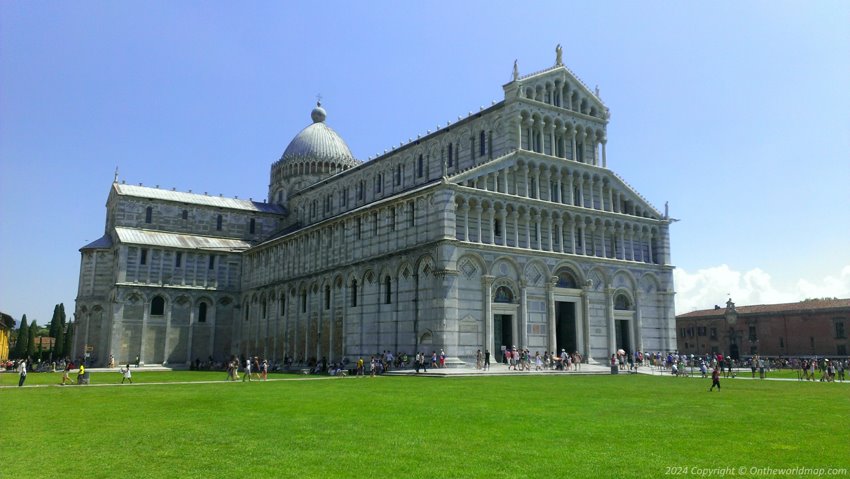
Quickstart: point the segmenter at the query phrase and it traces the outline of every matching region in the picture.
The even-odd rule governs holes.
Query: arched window
[[[148,224],[152,222],[152,207],[148,206],[146,209],[145,216],[145,223],[149,223]]]
[[[165,301],[163,297],[159,296],[155,296],[151,301],[151,305],[150,314],[153,316],[164,316]]]
[[[417,167],[417,177],[422,177],[424,173],[424,160],[422,155],[421,154],[418,156]]]
[[[358,288],[357,281],[353,280],[351,284],[351,306],[353,307],[357,307],[357,298]]]
[[[622,294],[618,294],[615,298],[614,305],[614,310],[631,310],[632,308],[631,301],[626,295]]]
[[[501,286],[496,289],[494,297],[493,302],[500,303],[513,303],[513,295],[511,290],[506,286]]]
[[[207,310],[207,305],[205,302],[201,302],[198,307],[198,322],[206,322]]]
[[[392,285],[391,278],[390,276],[386,276],[384,281],[385,287],[385,304],[391,304],[392,302]]]
[[[579,286],[575,276],[569,270],[563,269],[558,272],[558,278],[557,287],[564,288],[568,288],[577,289]]]
[[[302,311],[302,312],[306,313],[307,311],[307,292],[303,291],[301,295]]]
[[[447,166],[452,168],[453,164],[453,144],[449,142],[448,146],[447,157]]]
[[[283,316],[286,314],[286,298],[285,293],[282,293],[279,300],[280,304],[279,306],[280,308],[280,315]]]
[[[486,153],[486,135],[484,130],[481,130],[479,136],[479,156],[483,157]]]
[[[325,299],[325,309],[329,311],[331,304],[331,287],[328,285],[326,285],[324,293]]]

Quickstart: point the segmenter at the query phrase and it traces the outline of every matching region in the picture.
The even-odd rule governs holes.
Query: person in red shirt
[[[709,392],[712,391],[715,386],[717,386],[719,392],[720,388],[720,375],[719,366],[715,366],[712,373],[712,385],[709,390]]]

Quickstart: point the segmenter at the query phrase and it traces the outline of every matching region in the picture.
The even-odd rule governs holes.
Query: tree
[[[27,348],[29,336],[29,329],[27,322],[26,313],[22,317],[21,324],[18,331],[16,344],[13,355],[17,359],[22,359],[26,357]]]
[[[55,338],[52,356],[53,360],[58,360],[65,356],[65,351],[64,347],[65,337],[65,325],[61,325],[57,330],[57,334]]]
[[[28,342],[26,346],[26,352],[25,357],[30,358],[34,357],[35,351],[35,340],[36,334],[38,327],[34,319],[29,328],[28,335]]]
[[[59,311],[59,306],[57,303],[54,307],[53,314],[49,326],[49,336],[55,338],[58,333],[57,332],[58,328],[60,324]]]
[[[65,333],[63,348],[63,353],[64,357],[69,357],[72,353],[72,343],[74,335],[74,326],[73,322],[69,322],[67,326],[67,330]]]

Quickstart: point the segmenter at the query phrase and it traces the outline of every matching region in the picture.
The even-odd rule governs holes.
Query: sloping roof
[[[121,243],[184,249],[193,249],[217,251],[244,251],[250,247],[251,243],[243,240],[171,233],[122,227],[115,228],[118,239]]]
[[[249,200],[230,198],[219,196],[212,196],[201,194],[181,192],[149,187],[114,183],[113,187],[118,195],[163,200],[176,202],[224,208],[271,213],[283,214],[285,210],[281,206],[272,204],[256,202]]]
[[[792,303],[772,304],[745,306],[736,306],[735,309],[739,316],[746,315],[796,313],[813,312],[822,310],[845,309],[850,310],[850,299],[817,299],[815,300],[808,300]],[[700,310],[678,315],[676,319],[719,318],[723,318],[725,313],[725,306],[717,309]]]
[[[80,248],[80,251],[91,249],[107,249],[112,247],[112,239],[108,234],[104,234],[102,237]]]
[[[5,313],[0,312],[0,329],[13,329],[16,322],[11,316]]]

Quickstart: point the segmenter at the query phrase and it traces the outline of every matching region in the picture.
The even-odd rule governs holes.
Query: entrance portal
[[[506,346],[509,351],[512,347],[514,341],[512,333],[513,323],[513,315],[496,314],[494,317],[494,340],[496,359],[499,362],[504,362],[504,356],[503,351],[501,348],[502,345]]]
[[[630,321],[626,320],[615,320],[615,344],[618,349],[623,349],[626,353],[627,356],[631,354],[630,335]]]
[[[558,353],[563,349],[570,353],[577,351],[576,332],[576,303],[572,302],[556,302],[556,353]]]

